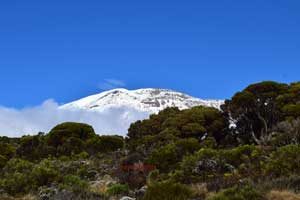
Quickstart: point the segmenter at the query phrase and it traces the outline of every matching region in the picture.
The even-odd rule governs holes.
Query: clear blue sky
[[[49,1],[33,0],[10,0],[0,2],[0,105],[19,108],[39,104],[47,99],[52,98],[61,103],[66,102],[101,91],[106,79],[116,79],[129,89],[148,87],[169,88],[185,92],[194,96],[205,98],[227,98],[250,83],[265,80],[288,82],[300,80],[300,0],[211,0],[207,1],[193,0],[153,0],[149,1],[115,0],[104,1],[94,0],[53,0]]]

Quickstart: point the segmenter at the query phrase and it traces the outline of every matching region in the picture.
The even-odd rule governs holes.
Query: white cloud
[[[137,120],[143,119],[149,116],[149,113],[141,112],[131,108],[123,107],[107,109],[101,112],[82,110],[65,110],[60,108],[58,103],[53,100],[47,100],[41,105],[29,108],[19,109],[0,107],[0,136],[18,137],[27,134],[35,134],[39,132],[47,132],[56,125],[60,123],[69,121],[87,123],[93,126],[97,134],[113,134],[126,135],[129,124]]]
[[[103,90],[110,90],[115,88],[124,87],[126,86],[126,83],[124,81],[116,79],[104,79],[104,81],[103,82],[99,84],[99,88]]]

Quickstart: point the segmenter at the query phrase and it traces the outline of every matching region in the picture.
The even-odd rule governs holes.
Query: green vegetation
[[[251,186],[245,186],[241,187],[235,187],[227,189],[219,193],[208,199],[209,200],[264,200],[264,197],[262,193],[261,193],[253,187]]]
[[[125,195],[129,193],[129,189],[128,185],[120,184],[115,184],[111,186],[110,186],[107,191],[107,194],[111,196],[116,195]]]
[[[187,199],[230,200],[244,200],[299,199],[300,183],[300,83],[285,84],[268,81],[251,85],[227,100],[220,110],[200,106],[181,111],[176,108],[168,108],[155,115],[151,115],[149,119],[133,123],[130,127],[126,138],[118,136],[101,136],[96,134],[90,125],[70,122],[57,125],[48,134],[40,133],[36,135],[19,138],[0,137],[0,199],[18,199],[24,196],[35,199],[116,199],[127,196],[145,200],[183,200]]]
[[[190,189],[186,186],[178,183],[166,182],[159,182],[152,185],[150,185],[143,199],[144,200],[163,200],[161,199],[168,200],[184,200],[189,198],[193,196],[191,189]]]

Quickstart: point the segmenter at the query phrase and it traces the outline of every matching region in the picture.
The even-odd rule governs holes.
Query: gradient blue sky
[[[83,1],[53,0],[49,1],[33,0],[10,0],[0,2],[0,105],[19,108],[39,104],[47,99],[52,98],[61,103],[66,102],[95,93],[115,85],[131,89],[147,87],[169,88],[185,92],[191,95],[204,98],[229,98],[236,92],[251,83],[263,80],[273,80],[285,82],[298,81],[300,76],[300,0],[211,0],[207,1],[191,0],[186,1],[166,0],[137,1],[129,0],[113,0],[105,1],[93,0]]]

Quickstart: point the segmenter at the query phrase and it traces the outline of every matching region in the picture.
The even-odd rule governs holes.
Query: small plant
[[[110,186],[107,191],[107,193],[109,196],[118,195],[124,195],[128,194],[129,190],[129,189],[128,185],[124,184],[115,184],[111,186]]]
[[[85,181],[80,179],[80,177],[72,175],[69,175],[65,177],[63,181],[63,184],[60,185],[61,188],[64,189],[70,190],[76,193],[79,193],[83,191],[86,191],[88,187],[88,183]]]

